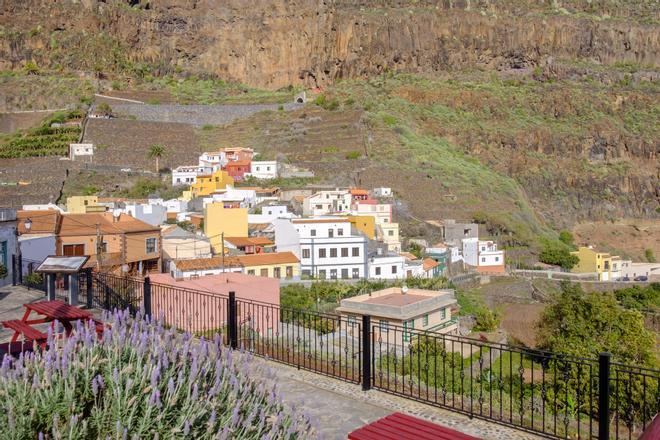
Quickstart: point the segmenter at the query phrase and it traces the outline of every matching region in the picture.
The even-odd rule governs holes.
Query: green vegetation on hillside
[[[66,126],[52,127],[51,124],[61,124],[70,120],[75,119],[82,118],[82,112],[78,111],[63,111],[57,112],[45,119],[39,127],[17,132],[11,135],[0,137],[0,158],[34,157],[47,156],[66,156],[68,153],[69,144],[73,142],[77,142],[80,135],[81,129],[79,126]]]

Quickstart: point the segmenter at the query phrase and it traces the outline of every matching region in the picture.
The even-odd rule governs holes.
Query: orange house
[[[24,225],[25,220],[30,218],[34,226],[36,219],[56,236],[55,251],[56,255],[72,256],[83,255],[91,256],[86,266],[102,271],[136,275],[142,275],[153,272],[159,272],[161,263],[161,233],[159,227],[150,225],[125,214],[115,217],[110,213],[65,214],[54,211],[45,216],[44,211],[20,211],[18,220]],[[43,232],[32,228],[28,232],[23,225],[20,232],[26,234]]]

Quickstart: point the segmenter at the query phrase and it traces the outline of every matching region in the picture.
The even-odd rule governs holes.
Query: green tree
[[[547,241],[543,244],[543,248],[539,256],[539,260],[544,263],[558,265],[566,270],[570,270],[579,262],[579,258],[575,255],[572,255],[568,246],[562,242],[556,241]]]
[[[156,173],[159,173],[160,170],[159,163],[160,158],[165,154],[165,147],[161,145],[157,144],[155,144],[150,147],[148,155],[149,155],[149,158],[155,159],[156,169]]]
[[[408,250],[411,254],[415,255],[418,259],[422,258],[423,254],[423,250],[421,246],[418,244],[414,242],[413,242],[409,244]]]
[[[570,231],[564,230],[560,232],[559,236],[559,240],[571,248],[574,248],[574,239],[573,235]]]
[[[651,249],[649,248],[645,250],[645,256],[647,261],[651,263],[655,263],[656,261],[655,255],[654,254],[653,249]]]
[[[614,293],[585,293],[580,285],[562,282],[561,291],[545,309],[539,322],[537,340],[540,348],[571,355],[592,358],[605,351],[611,352],[615,361],[637,365],[653,366],[656,362],[653,352],[655,341],[654,335],[645,328],[643,317],[640,312],[620,307]]]

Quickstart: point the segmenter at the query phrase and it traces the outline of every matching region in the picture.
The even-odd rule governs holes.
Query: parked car
[[[634,278],[634,281],[639,281],[644,282],[648,281],[648,278],[649,277],[641,275],[643,276],[638,276]]]
[[[632,280],[630,278],[626,276],[626,277],[621,278],[621,281],[628,282]]]

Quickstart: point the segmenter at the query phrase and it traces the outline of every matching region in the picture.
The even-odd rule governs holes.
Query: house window
[[[375,274],[376,276],[380,276],[381,274],[381,269],[380,267],[376,267],[375,270]]]
[[[335,248],[331,248],[330,251],[330,257],[332,258],[336,258],[337,256],[337,249]]]
[[[359,269],[357,268],[353,268],[352,271],[352,278],[355,279],[359,278]]]
[[[352,250],[352,256],[354,257],[358,257],[360,253],[359,251],[359,247],[353,247]]]
[[[302,275],[303,277],[307,277],[311,276],[311,271],[307,269],[306,270],[302,270]]]
[[[286,266],[286,278],[288,279],[293,277],[293,266]]]
[[[412,339],[412,335],[411,330],[414,330],[414,320],[404,321],[403,326],[404,327],[403,334],[403,342],[407,342],[411,340]]]
[[[276,267],[274,268],[273,269],[273,277],[276,278],[281,278],[281,269],[280,267]]]
[[[318,273],[318,278],[323,279],[327,278],[326,277],[326,270],[319,270]]]
[[[264,277],[268,277],[268,269],[266,268],[264,268],[260,270],[260,276]]]
[[[328,232],[328,236],[331,238],[335,237],[334,236],[334,231],[333,229],[329,229]]]
[[[482,263],[485,263],[486,262],[486,258],[484,257],[482,257],[481,260]]]
[[[348,248],[342,248],[341,251],[341,257],[348,257]]]
[[[84,244],[73,244],[69,245],[63,245],[63,255],[66,256],[81,256],[85,255],[85,249]]]
[[[319,258],[325,258],[326,256],[326,249],[324,248],[319,248]]]
[[[429,320],[428,319],[428,314],[424,314],[426,315],[423,315],[423,327],[427,327],[428,325]]]
[[[248,275],[255,275],[255,270],[253,269],[249,269],[247,272]]]
[[[100,246],[100,252],[105,253],[109,252],[108,251],[108,243],[106,242],[102,242]]]
[[[270,171],[270,166],[267,166],[267,171]]]
[[[157,252],[156,251],[156,238],[147,238],[146,241],[146,253],[148,254]]]
[[[337,235],[339,236],[343,236],[343,230],[342,228],[338,228],[337,231]]]
[[[446,308],[442,308],[440,311],[440,315],[442,320],[446,319]]]
[[[380,320],[379,323],[380,331],[387,334],[389,325],[388,321],[384,320]]]
[[[330,278],[333,279],[337,279],[337,269],[331,269],[330,272]]]
[[[302,257],[305,258],[310,258],[310,249],[302,249]]]
[[[499,262],[499,257],[496,256],[495,259],[496,262]]]
[[[397,272],[397,267],[396,265],[392,265],[391,268],[391,272],[392,274],[396,274]]]
[[[394,232],[393,230],[389,230],[388,233],[389,236],[394,236]]]
[[[310,236],[315,237],[316,235],[316,231],[315,229],[311,229],[310,232]]]
[[[341,268],[341,278],[344,279],[348,279],[349,275],[348,269],[347,268],[343,268],[342,270]]]

